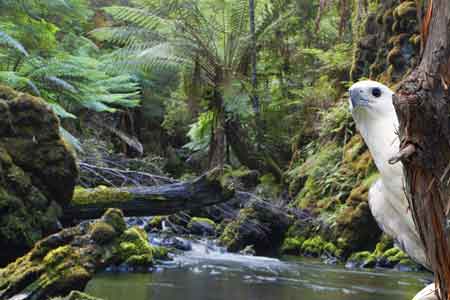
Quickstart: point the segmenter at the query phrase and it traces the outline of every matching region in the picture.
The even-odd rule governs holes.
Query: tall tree
[[[259,99],[257,91],[258,87],[257,74],[257,42],[255,20],[255,0],[249,0],[249,21],[250,25],[251,45],[250,55],[251,57],[251,73],[252,91],[251,95],[256,124],[257,146],[258,150],[261,146],[262,140],[262,127],[260,113],[260,106]]]
[[[450,230],[447,219],[450,208],[450,120],[449,116],[450,102],[449,90],[450,78],[450,0],[430,0],[424,17],[422,21],[422,33],[423,55],[420,63],[417,67],[401,84],[394,99],[394,103],[400,123],[401,148],[400,153],[404,165],[406,180],[406,190],[410,204],[410,208],[435,276],[435,282],[439,290],[439,297],[446,300],[450,299],[450,251],[448,235]]]
[[[213,112],[212,125],[209,148],[209,162],[210,168],[224,165],[226,135],[237,133],[225,130],[227,117],[227,103],[242,99],[248,99],[248,94],[255,94],[246,90],[251,65],[251,54],[253,49],[254,65],[254,72],[256,76],[256,38],[265,34],[277,25],[278,19],[273,19],[271,15],[258,26],[252,24],[254,35],[249,35],[249,2],[245,0],[230,0],[219,2],[210,0],[206,1],[175,1],[171,4],[165,4],[169,9],[149,6],[148,1],[140,0],[141,4],[137,8],[123,7],[111,7],[106,10],[125,26],[98,29],[93,33],[96,38],[114,42],[124,47],[118,53],[118,66],[156,70],[172,66],[181,67],[190,74],[197,77],[192,80],[197,88],[201,84],[202,98],[206,100],[208,111]],[[242,164],[247,165],[246,157],[238,157]],[[241,145],[253,145],[250,141]],[[254,10],[251,17],[255,21]],[[255,106],[259,113],[259,103]],[[236,140],[228,138],[229,142]]]

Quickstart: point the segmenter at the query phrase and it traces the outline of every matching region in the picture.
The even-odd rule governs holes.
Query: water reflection
[[[87,293],[109,300],[148,300],[152,299],[165,300],[295,300],[301,299],[310,300],[378,300],[382,299],[397,300],[409,300],[423,287],[430,276],[424,273],[405,273],[393,271],[363,271],[347,270],[342,267],[325,265],[315,261],[308,260],[283,262],[273,259],[256,258],[235,255],[230,257],[214,257],[190,255],[176,259],[172,268],[165,268],[150,274],[117,274],[107,273],[97,276],[88,286]]]

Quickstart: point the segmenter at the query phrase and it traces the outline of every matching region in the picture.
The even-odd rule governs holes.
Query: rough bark
[[[71,204],[64,209],[63,220],[66,222],[78,219],[91,219],[100,217],[108,208],[118,208],[122,210],[126,216],[166,215],[175,213],[182,210],[189,210],[213,205],[225,202],[231,199],[234,195],[234,189],[232,184],[227,182],[221,178],[219,169],[216,169],[192,181],[164,185],[152,187],[108,188],[104,187],[95,189],[77,190]]]
[[[406,192],[410,203],[410,207],[413,217],[426,250],[427,256],[434,272],[441,299],[450,299],[450,254],[448,240],[448,227],[446,221],[449,208],[449,189],[450,133],[449,106],[450,98],[448,93],[449,75],[450,41],[450,2],[446,0],[429,1],[432,6],[432,15],[429,25],[426,43],[420,64],[401,84],[394,99],[394,103],[400,123],[399,131],[401,140],[401,149],[414,146],[415,152],[411,157],[403,159],[406,182]],[[429,23],[425,19],[423,24]]]

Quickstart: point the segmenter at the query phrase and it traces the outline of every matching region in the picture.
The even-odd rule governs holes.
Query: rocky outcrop
[[[220,237],[220,244],[226,247],[228,251],[234,252],[238,252],[248,246],[252,245],[257,255],[269,255],[276,251],[281,244],[285,234],[291,222],[290,218],[284,210],[275,206],[269,202],[261,201],[252,201],[245,208],[240,211],[238,217],[227,225]]]
[[[59,229],[58,217],[61,215],[62,209],[71,199],[78,172],[74,156],[60,136],[59,131],[59,122],[56,116],[43,100],[29,95],[17,92],[9,88],[0,86],[0,250],[0,266],[4,265],[29,250],[35,242],[47,235]]]
[[[102,218],[94,223],[83,223],[78,226],[65,229],[38,242],[31,251],[6,267],[0,270],[0,299],[43,300],[55,296],[64,296],[73,290],[82,291],[95,273],[111,265],[119,265],[124,263],[134,268],[147,268],[153,264],[155,258],[163,259],[167,257],[167,251],[163,248],[150,246],[145,232],[137,227],[126,229],[126,224],[121,211],[116,209],[109,209]]]

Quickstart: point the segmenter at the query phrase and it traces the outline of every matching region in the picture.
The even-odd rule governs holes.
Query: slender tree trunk
[[[394,98],[394,103],[400,123],[401,153],[406,180],[406,190],[413,218],[425,247],[426,253],[435,275],[435,283],[439,289],[440,299],[450,300],[450,256],[448,234],[450,229],[446,220],[450,207],[449,193],[450,165],[450,121],[449,117],[450,101],[448,86],[450,82],[450,0],[434,0],[429,2],[432,6],[431,19],[425,19],[423,24],[430,24],[422,27],[423,37],[427,37],[422,59],[419,65],[401,84]]]
[[[255,0],[249,0],[249,8],[250,28],[251,40],[252,44],[251,49],[251,71],[252,91],[252,95],[251,95],[254,113],[255,113],[256,132],[257,140],[257,148],[260,149],[262,142],[262,129],[260,109],[260,104],[257,89],[258,91],[257,70],[257,43],[256,38],[255,15]]]
[[[211,140],[209,148],[209,169],[218,168],[223,169],[224,165],[225,157],[225,113],[223,99],[220,91],[216,90],[215,89],[212,101],[213,105],[212,109],[214,113],[214,117],[212,129]]]

